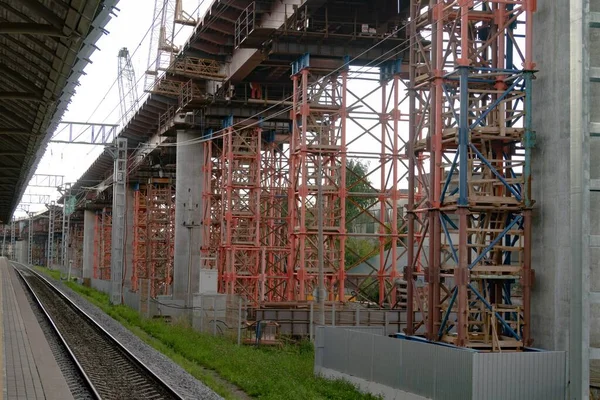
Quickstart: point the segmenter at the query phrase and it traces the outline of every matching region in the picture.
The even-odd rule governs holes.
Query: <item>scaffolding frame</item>
[[[48,210],[49,210],[48,217],[48,229],[47,252],[47,267],[52,268],[54,256],[54,230],[56,214],[56,206],[54,201],[51,201]]]
[[[409,305],[426,297],[424,311],[409,310],[407,333],[425,332],[426,338],[489,351],[518,350],[531,344],[530,329],[530,290],[533,279],[531,260],[531,150],[535,140],[531,125],[531,84],[534,66],[532,59],[532,15],[535,10],[535,1],[481,1],[463,0],[449,4],[438,0],[433,4],[431,23],[422,12],[424,1],[412,0],[411,9],[409,156],[408,248],[411,253],[406,275],[410,284]],[[422,297],[414,280],[419,274],[419,264],[424,266],[424,285]],[[525,36],[519,39],[515,31],[518,24],[524,27]],[[416,198],[419,188],[423,189],[423,199]],[[516,289],[517,280],[520,284],[520,294]],[[423,39],[429,37],[430,45]]]
[[[235,129],[230,127],[225,133],[223,140],[223,150],[221,154],[221,166],[223,175],[221,192],[223,196],[222,202],[221,233],[222,234],[220,267],[222,284],[225,293],[232,294],[237,293],[254,300],[258,300],[258,280],[261,250],[260,249],[260,184],[261,128]]]
[[[150,178],[147,184],[140,185],[134,192],[133,221],[133,269],[131,279],[131,286],[133,291],[138,291],[140,279],[146,279],[150,281],[150,296],[154,298],[157,296],[170,294],[170,286],[172,282],[173,272],[175,214],[174,213],[174,200],[175,192],[171,180],[167,178]]]
[[[79,222],[71,224],[71,232],[68,237],[70,242],[70,255],[69,260],[73,261],[72,267],[78,269],[83,269],[83,250],[84,234],[83,223]]]
[[[111,276],[111,249],[112,221],[112,216],[110,210],[104,207],[101,212],[97,213],[94,228],[94,260],[93,275],[94,279],[109,280]]]
[[[147,278],[148,274],[147,269],[147,233],[148,227],[147,223],[146,190],[145,185],[140,185],[134,191],[133,202],[133,240],[132,244],[133,248],[131,285],[132,291],[137,292],[139,284],[139,279],[143,277]]]
[[[292,136],[290,146],[289,188],[290,236],[290,253],[288,264],[293,269],[287,277],[295,279],[288,283],[288,300],[305,301],[316,291],[319,269],[319,246],[323,246],[322,260],[327,298],[331,301],[344,299],[346,272],[345,268],[346,146],[346,115],[347,69],[325,75],[321,72],[311,71],[308,56],[304,56],[293,70]],[[317,210],[321,206],[323,210],[322,245],[319,238]],[[322,203],[317,206],[317,194],[320,185],[323,191]]]
[[[147,217],[147,252],[148,256],[147,263],[147,277],[142,277],[151,281],[151,296],[170,295],[170,286],[172,282],[173,270],[174,244],[174,188],[170,179],[166,178],[152,178],[147,186]]]

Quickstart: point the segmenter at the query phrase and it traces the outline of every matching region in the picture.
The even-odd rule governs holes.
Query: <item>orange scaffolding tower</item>
[[[173,273],[174,231],[174,190],[170,178],[150,178],[147,184],[141,185],[134,192],[133,223],[133,256],[131,284],[133,292],[138,289],[140,279],[147,279],[151,281],[150,296],[168,295]]]
[[[260,258],[259,289],[258,299],[262,302],[276,302],[287,301],[289,293],[287,289],[293,281],[293,275],[288,274],[287,265],[290,253],[289,238],[289,217],[287,212],[289,184],[289,148],[285,150],[284,141],[289,141],[289,135],[284,135],[280,138],[273,132],[264,132],[261,161],[260,206],[261,213],[260,222],[260,245],[261,249]]]
[[[133,221],[133,239],[132,243],[133,249],[132,266],[131,285],[132,291],[137,291],[140,277],[148,277],[147,266],[147,232],[148,228],[147,223],[146,191],[144,185],[140,185],[134,192]]]
[[[223,281],[225,292],[230,294],[237,293],[254,300],[258,300],[259,289],[259,270],[261,251],[259,230],[261,213],[260,208],[261,128],[235,129],[229,128],[226,132],[223,139],[223,150],[221,154],[221,166],[223,174],[222,187],[222,222],[221,226],[222,240],[221,276]]]
[[[140,277],[151,280],[151,296],[168,295],[173,273],[174,237],[174,188],[169,178],[151,178],[147,186],[146,208],[148,260],[147,277]]]
[[[324,77],[311,71],[306,60],[306,64],[293,73],[292,137],[290,146],[289,191],[290,229],[290,242],[291,246],[288,265],[292,266],[295,282],[288,286],[288,298],[302,301],[312,294],[317,285],[319,236],[318,231],[318,207],[323,209],[323,248],[325,284],[329,300],[344,299],[345,289],[345,263],[346,153],[346,95],[347,69]],[[318,195],[319,185],[322,190],[322,203],[318,205]]]
[[[70,256],[69,260],[73,261],[72,267],[75,269],[83,269],[83,223],[75,223],[70,228],[71,232],[69,236],[70,242]]]
[[[531,207],[531,150],[535,140],[532,126],[531,89],[534,65],[532,61],[532,26],[536,0],[492,1],[461,0],[454,2],[412,0],[410,71],[410,99],[409,236],[410,262],[406,278],[412,283],[420,274],[416,265],[423,264],[427,302],[424,312],[414,313],[409,307],[407,334],[423,333],[427,338],[488,351],[519,350],[531,344],[530,327],[530,292],[534,276],[531,267]],[[420,200],[414,194],[419,186],[425,187]],[[409,296],[420,297],[412,289]]]
[[[95,279],[110,280],[111,260],[111,242],[112,220],[110,210],[104,208],[100,213],[96,214],[96,220],[94,232],[94,264],[93,275]]]
[[[201,267],[205,269],[216,269],[222,271],[219,261],[222,257],[220,253],[222,209],[222,188],[223,171],[221,168],[221,148],[222,142],[217,140],[209,140],[204,143],[204,159],[202,173],[202,220]],[[219,278],[219,290],[224,292],[224,280]]]

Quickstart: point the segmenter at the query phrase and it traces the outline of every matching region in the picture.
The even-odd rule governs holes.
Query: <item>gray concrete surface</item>
[[[533,216],[532,264],[536,274],[536,279],[532,294],[532,336],[536,347],[557,350],[567,350],[570,272],[569,222],[569,104],[568,100],[569,88],[569,60],[569,56],[557,57],[561,52],[568,55],[569,43],[569,6],[567,1],[556,2],[539,2],[534,19],[534,58],[539,70],[533,83],[533,126],[536,133],[536,144],[532,153],[533,197],[535,201]]]
[[[533,89],[533,125],[538,137],[533,154],[533,188],[535,200],[532,251],[532,264],[536,271],[536,280],[532,295],[532,334],[535,346],[555,350],[569,350],[572,390],[569,398],[587,398],[588,355],[600,359],[600,340],[600,144],[598,137],[600,133],[600,71],[594,70],[600,66],[600,30],[597,23],[588,29],[588,21],[600,20],[593,12],[600,12],[600,0],[550,1],[538,2],[534,20],[534,58],[538,70]],[[600,360],[591,360],[591,381],[600,386]]]
[[[126,218],[125,227],[126,228],[125,235],[125,247],[124,252],[125,252],[124,275],[124,288],[132,288],[131,279],[133,272],[133,251],[134,231],[133,227],[134,213],[134,190],[130,187],[128,187],[126,193],[126,213],[125,220]]]
[[[173,295],[175,299],[185,299],[188,294],[188,276],[191,276],[191,290],[194,294],[198,289],[200,262],[200,250],[202,229],[200,229],[202,213],[202,187],[203,143],[189,145],[185,144],[177,147],[175,218],[174,269]],[[177,135],[177,142],[182,143],[198,137],[197,132],[178,130]],[[193,269],[188,274],[188,264]]]
[[[15,244],[15,257],[17,261],[23,263],[27,264],[28,260],[28,240],[26,239],[27,240],[16,241]]]
[[[94,240],[96,216],[94,212],[89,210],[84,210],[84,227],[83,250],[83,278],[85,279],[89,278],[91,279],[93,275],[94,255]]]

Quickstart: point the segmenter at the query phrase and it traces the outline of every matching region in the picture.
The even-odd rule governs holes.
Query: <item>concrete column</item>
[[[533,152],[533,196],[535,200],[532,251],[532,264],[536,272],[536,279],[532,294],[532,335],[535,347],[567,351],[571,399],[587,398],[589,392],[590,354],[592,381],[600,379],[600,266],[600,159],[600,141],[597,137],[600,130],[600,86],[595,79],[590,82],[588,62],[593,69],[600,66],[600,29],[592,27],[588,33],[588,19],[600,19],[600,0],[585,1],[553,1],[539,2],[534,21],[534,60],[539,70],[533,83],[533,128],[536,132],[536,145]],[[590,290],[598,295],[587,296]]]
[[[191,293],[198,292],[198,287],[200,263],[200,251],[202,230],[200,228],[202,213],[202,182],[203,144],[184,144],[188,141],[200,137],[196,131],[177,131],[177,142],[183,145],[177,145],[175,217],[174,272],[173,293],[175,299],[185,300],[191,289]],[[191,272],[187,269],[191,265]]]
[[[93,276],[94,254],[94,241],[96,217],[95,212],[88,210],[84,210],[84,220],[83,253],[82,261],[83,265],[83,279],[91,279]]]
[[[16,242],[15,243],[16,250],[15,255],[15,261],[16,261],[20,263],[27,264],[28,260],[28,241],[26,240],[21,240]]]
[[[133,228],[134,210],[134,189],[128,186],[126,193],[126,219],[125,248],[124,283],[124,287],[130,289],[131,287],[131,279],[133,271],[133,248],[134,232]]]
[[[539,70],[533,83],[533,129],[536,133],[536,142],[532,152],[532,182],[533,198],[536,202],[533,212],[532,265],[535,270],[536,278],[532,291],[531,330],[534,346],[554,350],[567,350],[568,344],[570,267],[570,219],[569,215],[570,199],[570,178],[569,69],[570,65],[569,48],[569,2],[538,2],[538,10],[534,15],[534,59]]]

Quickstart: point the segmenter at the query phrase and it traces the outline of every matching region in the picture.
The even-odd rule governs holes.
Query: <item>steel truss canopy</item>
[[[64,177],[63,175],[36,174],[35,173],[29,183],[29,186],[34,187],[44,187],[57,188],[63,185]]]
[[[102,145],[106,145],[112,143],[116,137],[118,125],[114,124],[94,123],[64,121],[59,123],[57,129],[52,136],[50,142],[53,143]]]
[[[21,204],[46,204],[50,202],[50,195],[44,194],[24,194],[22,198],[21,199]]]
[[[47,0],[0,0],[0,200],[0,221],[7,222],[15,209],[43,154],[50,138],[67,107],[79,79],[95,48],[94,44],[100,38],[118,0],[92,0],[83,2],[78,0],[51,1]]]

